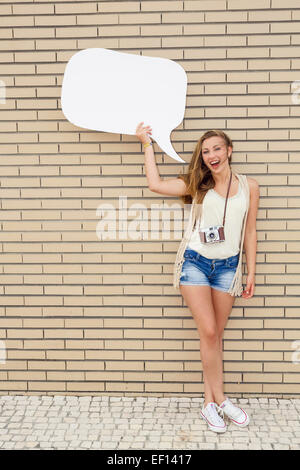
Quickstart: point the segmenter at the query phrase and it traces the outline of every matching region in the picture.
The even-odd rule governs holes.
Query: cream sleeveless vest
[[[225,226],[225,241],[218,243],[203,243],[200,241],[199,228],[202,229],[222,224],[225,204],[225,198],[213,189],[208,190],[203,201],[202,213],[201,220],[199,217],[196,222],[196,227],[193,231],[187,247],[210,259],[224,259],[239,253],[240,240],[241,236],[243,220],[247,204],[246,197],[242,189],[241,184],[238,180],[238,192],[233,196],[228,198],[226,211]]]
[[[240,234],[238,235],[239,241],[239,254],[240,252],[239,260],[235,275],[230,286],[229,293],[233,296],[241,296],[243,291],[242,278],[242,258],[244,239],[246,222],[250,203],[250,191],[246,175],[239,174],[232,170],[232,172],[239,180],[240,185],[245,197],[246,205],[246,209],[244,215]],[[183,238],[179,246],[175,260],[173,276],[173,285],[175,289],[179,289],[179,282],[182,265],[184,260],[183,254],[191,239],[192,234],[197,218],[201,220],[203,204],[196,204],[195,197],[193,199],[190,210],[189,218],[184,233]],[[228,203],[227,202],[226,217],[227,218]],[[225,228],[226,226],[226,219],[225,221]],[[226,238],[226,231],[225,236]]]

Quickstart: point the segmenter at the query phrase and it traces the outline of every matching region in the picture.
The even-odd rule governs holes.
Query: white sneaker
[[[224,402],[220,404],[219,409],[221,411],[227,415],[233,423],[240,427],[244,427],[248,425],[250,421],[250,419],[247,413],[242,409],[236,406],[231,402],[229,398],[227,398]]]
[[[217,409],[218,405],[215,403],[211,402],[209,403],[208,403],[206,407],[203,406],[201,411],[200,414],[202,418],[206,421],[208,425],[211,430],[218,433],[222,433],[226,431],[226,425],[224,421],[218,413]]]

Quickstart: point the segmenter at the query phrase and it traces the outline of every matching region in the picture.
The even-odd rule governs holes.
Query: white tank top
[[[222,225],[226,198],[222,196],[213,189],[208,190],[203,201],[201,221],[197,220],[189,242],[187,247],[196,251],[207,258],[214,259],[224,259],[237,254],[240,250],[240,242],[244,216],[246,209],[246,197],[241,187],[241,183],[239,182],[238,192],[233,196],[228,198],[225,219],[225,241],[217,243],[203,243],[200,241],[199,228],[207,228],[216,225]]]

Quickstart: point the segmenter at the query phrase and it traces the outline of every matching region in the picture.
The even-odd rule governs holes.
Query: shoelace
[[[216,404],[217,411],[220,416],[221,414],[221,417],[224,421],[224,410]]]
[[[219,424],[223,424],[222,421],[222,420],[218,412],[220,408],[216,403],[215,406],[216,407],[209,407],[208,409],[208,413],[211,418],[216,419]],[[222,409],[221,411],[224,418],[224,413]]]
[[[233,419],[237,419],[240,418],[241,414],[241,410],[232,403],[233,402],[228,401],[228,403],[230,407],[230,414]],[[219,410],[224,420],[224,412],[223,408],[220,408],[217,404],[218,408],[218,412]]]

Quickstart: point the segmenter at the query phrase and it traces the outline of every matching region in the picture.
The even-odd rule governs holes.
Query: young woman
[[[201,413],[211,430],[217,432],[226,432],[224,414],[235,424],[240,427],[248,426],[250,419],[246,412],[232,403],[224,394],[223,385],[223,333],[236,296],[242,295],[246,300],[254,295],[257,238],[256,233],[256,222],[259,199],[259,186],[256,180],[245,175],[241,175],[231,169],[233,145],[228,135],[219,130],[208,131],[198,140],[189,165],[187,174],[180,175],[176,178],[164,180],[160,177],[155,160],[151,138],[151,126],[144,126],[142,121],[136,128],[136,136],[143,144],[145,155],[145,169],[150,190],[165,195],[178,196],[186,203],[191,204],[190,218],[177,254],[174,272],[174,287],[179,289],[194,318],[200,338],[200,352],[203,370],[205,400]],[[245,251],[247,268],[246,289],[242,285],[242,257],[243,247]]]

